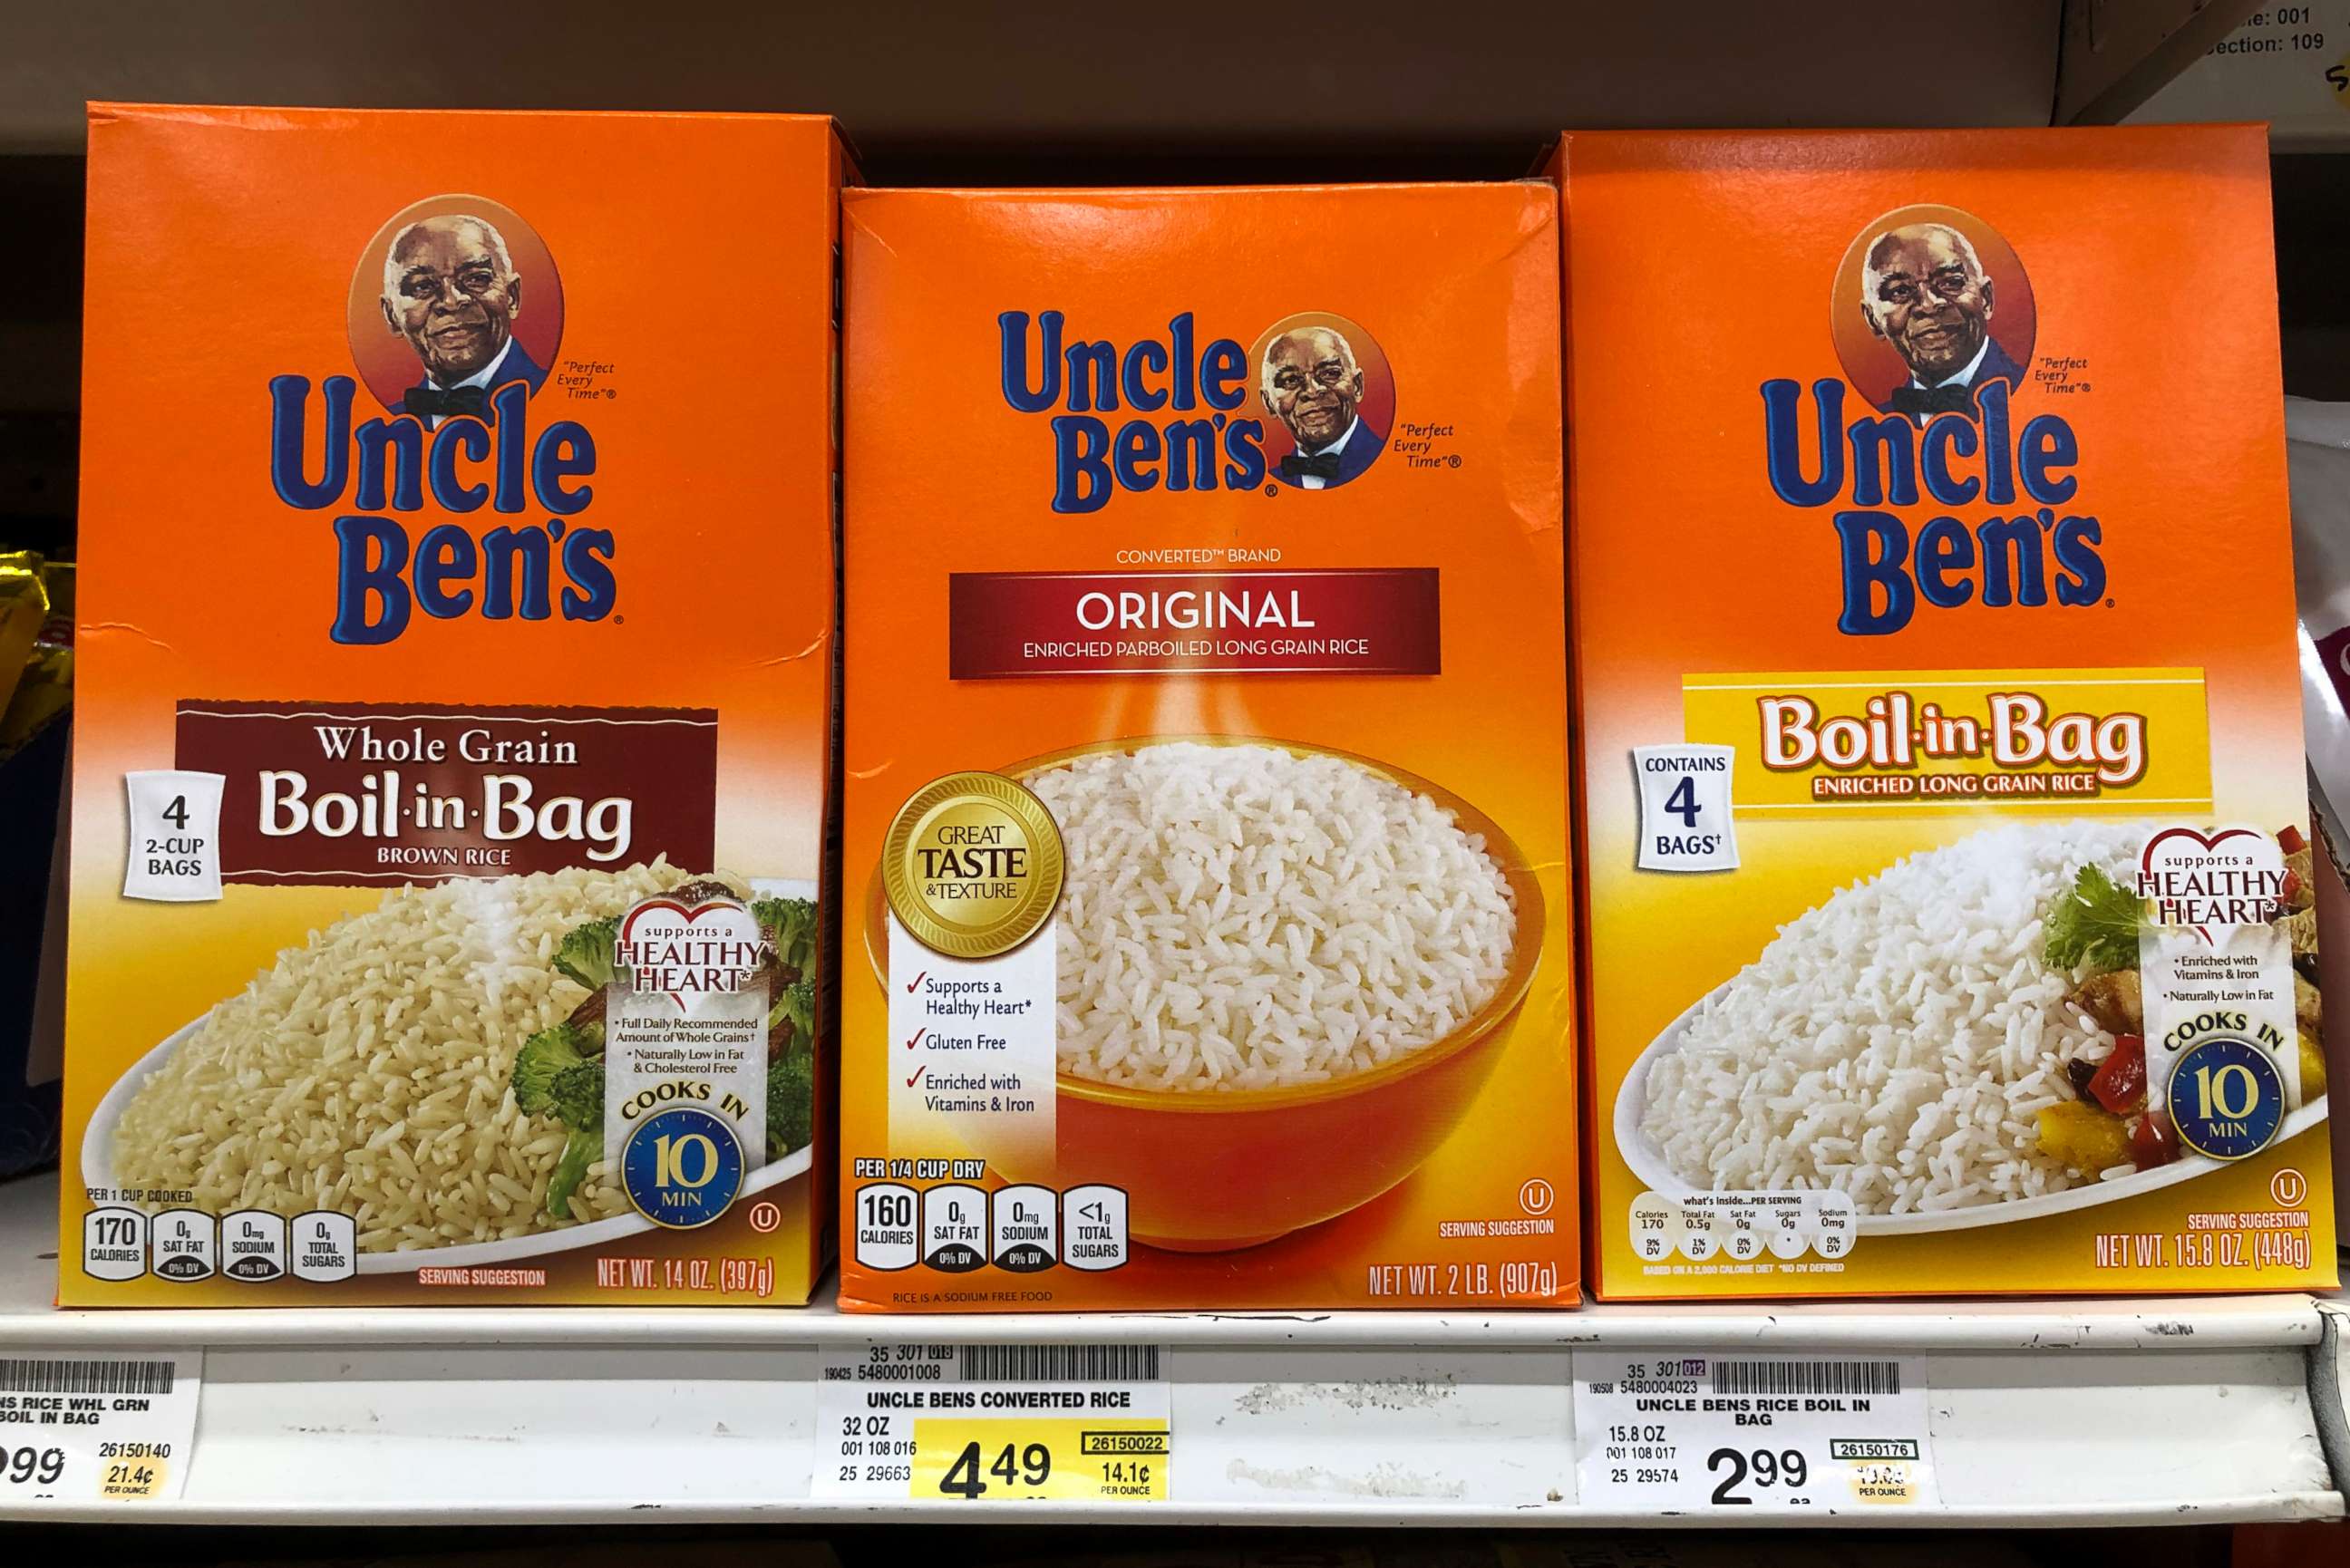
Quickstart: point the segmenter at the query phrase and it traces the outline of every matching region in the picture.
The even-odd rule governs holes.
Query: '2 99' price
[[[1719,1505],[1753,1505],[1757,1497],[1742,1494],[1741,1489],[1750,1485],[1764,1489],[1784,1486],[1790,1503],[1806,1503],[1811,1500],[1792,1495],[1808,1482],[1808,1465],[1801,1451],[1792,1449],[1777,1452],[1763,1449],[1747,1452],[1726,1447],[1714,1449],[1707,1459],[1707,1473],[1724,1477],[1711,1493],[1710,1501]]]

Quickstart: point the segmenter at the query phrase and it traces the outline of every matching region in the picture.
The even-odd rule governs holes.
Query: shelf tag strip
[[[815,1497],[992,1502],[1038,1500],[1149,1502],[1167,1501],[1171,1454],[1171,1406],[1165,1346],[1155,1345],[1014,1345],[885,1344],[826,1349],[818,1391]]]

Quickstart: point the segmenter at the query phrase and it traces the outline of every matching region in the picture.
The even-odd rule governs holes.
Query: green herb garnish
[[[2086,962],[2102,971],[2135,968],[2138,961],[2138,932],[2144,918],[2143,901],[2134,891],[2117,885],[2098,866],[2081,866],[2071,891],[2060,898],[2046,917],[2044,952],[2049,964],[2068,970]]]

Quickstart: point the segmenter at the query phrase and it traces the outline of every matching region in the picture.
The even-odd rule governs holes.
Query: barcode
[[[1040,1382],[1107,1382],[1156,1380],[1161,1376],[1159,1345],[995,1345],[961,1346],[961,1376],[963,1379]]]
[[[1712,1392],[1719,1395],[1796,1396],[1837,1395],[1898,1395],[1901,1391],[1899,1363],[1893,1361],[1813,1361],[1771,1360],[1716,1362],[1711,1365]]]
[[[52,1358],[0,1358],[0,1389],[36,1394],[164,1396],[173,1392],[176,1363],[170,1360],[91,1360]]]

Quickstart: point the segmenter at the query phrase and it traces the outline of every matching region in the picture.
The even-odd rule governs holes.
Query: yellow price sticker
[[[916,1419],[910,1496],[972,1501],[1034,1500],[1164,1501],[1168,1496],[1167,1472],[1170,1453],[1170,1425],[1164,1417],[1050,1417],[1046,1418],[949,1417]]]
[[[146,1501],[164,1496],[171,1467],[168,1459],[161,1457],[151,1455],[140,1458],[104,1460],[97,1491],[100,1501]]]
[[[1921,1486],[1914,1464],[1900,1460],[1875,1460],[1855,1463],[1847,1471],[1854,1501],[1860,1504],[1873,1506],[1907,1506],[1923,1501]]]

